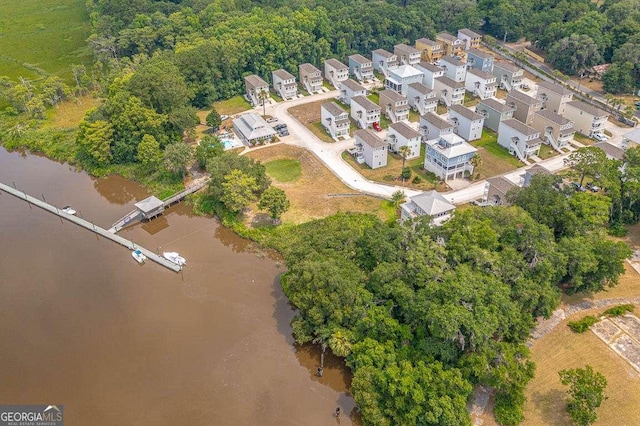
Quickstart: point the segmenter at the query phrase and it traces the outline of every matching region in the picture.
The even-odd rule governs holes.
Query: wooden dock
[[[205,187],[209,183],[209,178],[204,178],[199,181],[192,184],[188,187],[164,200],[162,199],[165,209],[173,204],[182,200],[188,195],[192,194]],[[142,219],[143,217],[140,211],[136,209],[130,212],[114,223],[108,231],[115,234],[116,233],[125,227],[133,224]]]
[[[182,271],[180,266],[149,250],[137,245],[133,242],[121,237],[98,226],[88,221],[73,215],[67,214],[57,207],[49,204],[41,200],[28,195],[24,192],[4,184],[0,183],[0,190],[14,196],[42,209],[50,212],[60,217],[78,225],[121,245],[130,250],[139,250],[150,260],[176,272]]]

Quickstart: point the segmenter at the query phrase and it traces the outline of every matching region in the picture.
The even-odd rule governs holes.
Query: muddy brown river
[[[194,217],[184,204],[175,205],[154,221],[123,230],[119,234],[151,250],[177,251],[189,261],[183,273],[177,274],[151,262],[138,266],[127,249],[0,191],[0,404],[64,404],[65,426],[86,425],[350,425],[354,402],[346,391],[350,377],[341,361],[326,356],[323,378],[314,377],[320,354],[316,347],[294,345],[289,322],[294,314],[277,280],[284,268],[277,256],[259,250],[209,218]],[[141,186],[116,176],[96,180],[68,165],[33,155],[10,153],[0,147],[0,181],[59,206],[70,205],[83,217],[105,228],[132,209],[134,203],[148,195]],[[338,405],[345,414],[338,420],[332,415]]]

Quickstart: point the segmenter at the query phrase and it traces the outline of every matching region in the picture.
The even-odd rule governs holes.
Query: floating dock
[[[149,250],[98,226],[88,221],[73,215],[67,214],[57,207],[49,204],[42,200],[32,197],[24,192],[4,184],[0,183],[0,190],[14,196],[42,209],[50,212],[60,217],[78,225],[121,245],[130,250],[139,250],[150,260],[176,272],[181,271],[182,267]]]

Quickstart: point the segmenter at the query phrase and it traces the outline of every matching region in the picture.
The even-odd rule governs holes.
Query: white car
[[[222,121],[229,119],[229,116],[227,115],[221,115],[220,117]]]
[[[593,138],[599,141],[603,142],[608,140],[608,137],[602,134],[598,133],[597,133],[593,135]]]

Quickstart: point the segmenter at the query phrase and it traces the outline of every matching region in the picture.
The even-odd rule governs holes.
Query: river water
[[[323,378],[314,377],[320,356],[316,347],[294,345],[289,324],[293,313],[277,279],[284,269],[277,256],[260,251],[210,218],[194,217],[183,203],[173,206],[160,218],[124,230],[119,234],[151,250],[177,251],[189,261],[183,273],[177,274],[151,262],[138,266],[125,248],[0,191],[0,404],[64,404],[66,425],[310,425],[353,424],[348,414],[336,419],[332,414],[338,405],[345,414],[351,413],[355,404],[346,391],[350,378],[341,361],[326,356]],[[96,180],[70,166],[29,154],[9,153],[0,146],[0,180],[59,206],[72,205],[81,216],[105,228],[132,209],[133,203],[148,196],[141,186],[116,176]]]

